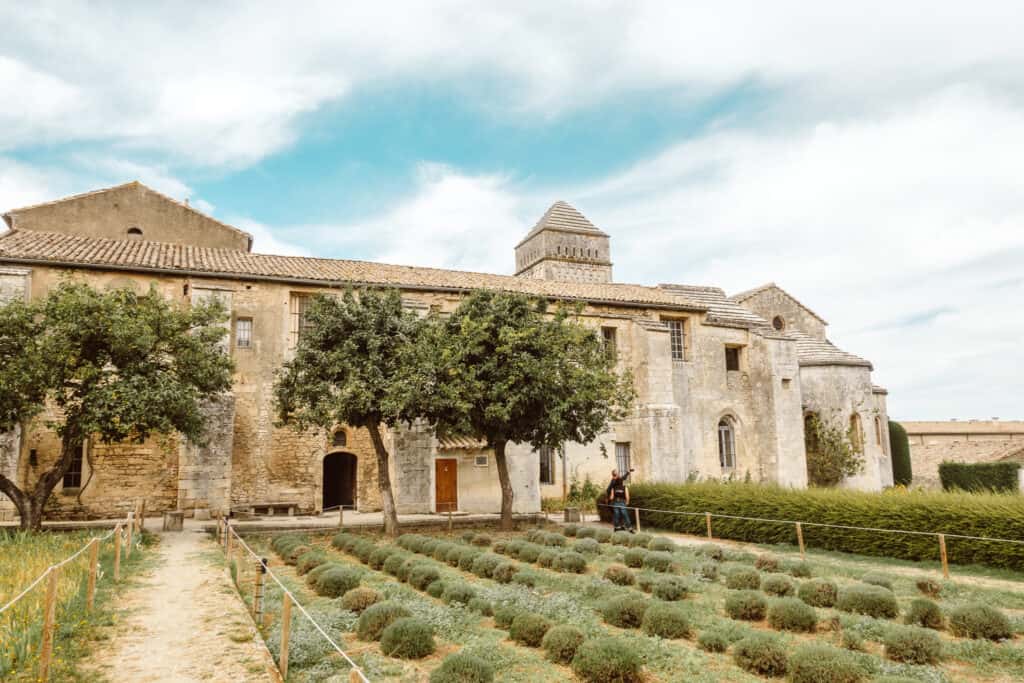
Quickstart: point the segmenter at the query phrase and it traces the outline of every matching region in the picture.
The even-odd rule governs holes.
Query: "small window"
[[[772,325],[774,329],[781,332],[785,329],[785,320],[780,316],[775,316],[772,321]]]
[[[686,343],[685,332],[685,321],[680,319],[671,319],[666,321],[670,331],[670,338],[671,356],[673,360],[685,360],[685,347]]]
[[[475,455],[474,463],[475,467],[489,467],[489,462],[487,454]]]
[[[241,348],[250,348],[252,341],[252,330],[253,322],[252,318],[236,318],[236,347]]]
[[[602,327],[601,330],[605,352],[608,357],[614,362],[617,358],[617,340],[616,335],[617,331],[615,327]]]
[[[735,468],[735,431],[731,420],[727,418],[723,418],[718,425],[720,465],[723,470],[731,470]]]
[[[68,469],[63,476],[62,485],[64,489],[76,489],[81,487],[82,479],[84,444],[72,457],[71,463]]]
[[[312,325],[308,318],[308,310],[312,299],[311,295],[296,293],[291,295],[290,304],[290,325],[289,344],[290,348],[296,348],[301,338],[311,329]]]
[[[880,417],[875,417],[875,423],[876,441],[877,445],[882,446],[883,444],[883,436],[882,423]]]
[[[727,371],[740,371],[740,347],[725,347],[725,358]]]
[[[130,240],[141,240],[143,236],[143,231],[139,228],[134,226],[127,229],[127,238]]]
[[[347,433],[342,429],[338,429],[334,434],[332,440],[332,447],[347,447]]]
[[[553,449],[547,446],[542,446],[539,452],[540,466],[540,484],[555,484],[555,479],[554,456]]]
[[[630,442],[616,442],[615,446],[616,460],[616,466],[619,472],[620,476],[628,473],[631,468],[631,453]]]

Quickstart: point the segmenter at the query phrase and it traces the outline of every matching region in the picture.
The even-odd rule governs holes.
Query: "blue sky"
[[[0,172],[0,209],[137,179],[255,233],[257,251],[322,255],[510,273],[513,246],[551,202],[565,198],[611,235],[616,280],[650,284],[672,282],[721,286],[730,293],[775,280],[829,320],[832,341],[875,362],[877,381],[890,389],[890,412],[900,419],[1024,418],[1017,391],[1024,379],[1024,316],[1015,304],[1024,293],[1024,50],[1017,31],[1024,17],[1018,3],[774,3],[584,2],[507,4],[439,0],[429,3],[320,4],[224,3],[204,8],[111,3],[0,5]]]

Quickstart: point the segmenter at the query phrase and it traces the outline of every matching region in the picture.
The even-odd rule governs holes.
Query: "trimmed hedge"
[[[541,615],[530,613],[522,613],[514,618],[509,628],[509,636],[514,641],[530,647],[540,647],[544,636],[552,626],[551,622]]]
[[[942,462],[938,468],[941,483],[944,490],[949,491],[953,490],[991,492],[1011,492],[1016,493],[1018,489],[1018,471],[1021,465],[1015,462],[969,463],[952,462]]]
[[[645,610],[641,626],[643,632],[649,635],[669,639],[687,638],[691,635],[692,631],[687,612],[679,606],[668,603],[659,603],[655,602]]]
[[[631,504],[644,508],[733,515],[779,520],[804,521],[803,533],[806,544],[812,548],[918,561],[938,560],[938,544],[934,536],[897,534],[811,526],[811,522],[852,526],[1024,540],[1024,496],[984,493],[914,491],[900,494],[863,492],[844,489],[793,489],[742,482],[700,482],[683,484],[638,483],[631,486]],[[1024,569],[1024,556],[1017,545],[946,537],[949,562]],[[795,524],[715,518],[714,535],[722,538],[768,545],[796,543]],[[692,535],[706,534],[704,517],[644,511],[642,523],[646,527],[667,529]]]
[[[788,663],[789,676],[791,683],[859,683],[867,679],[867,675],[861,667],[854,656],[847,652],[823,643],[809,643],[798,646],[790,656]]]
[[[912,481],[912,469],[908,436],[904,428],[898,422],[888,421],[890,449],[892,459],[894,484],[909,487]]]
[[[381,651],[386,655],[397,658],[406,659],[420,659],[433,653],[436,647],[433,637],[433,628],[425,622],[415,618],[408,617],[398,619],[385,628],[381,635],[380,643]]]
[[[494,679],[494,671],[490,664],[474,656],[459,652],[447,657],[439,667],[432,672],[429,679],[430,683],[492,683]]]
[[[582,680],[588,683],[637,683],[642,680],[640,657],[633,646],[616,638],[603,637],[585,640],[578,649],[572,661],[573,672]]]
[[[781,676],[786,672],[787,658],[786,648],[778,638],[770,634],[755,632],[739,641],[733,646],[733,657],[736,664],[741,668],[752,673],[769,677]]]
[[[950,629],[954,635],[975,639],[1001,640],[1012,637],[1012,630],[1010,622],[1004,614],[996,608],[980,603],[972,603],[953,609],[949,615]]]
[[[583,632],[574,626],[568,625],[558,625],[549,629],[543,637],[541,645],[545,652],[548,659],[559,664],[570,664],[576,652],[585,639]]]

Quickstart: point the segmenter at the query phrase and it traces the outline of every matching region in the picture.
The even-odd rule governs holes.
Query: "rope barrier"
[[[267,573],[281,589],[285,596],[292,601],[299,610],[324,638],[345,660],[364,683],[371,683],[361,669],[351,658],[326,632],[274,573],[240,536],[231,525],[227,524],[229,534],[235,537],[243,548],[265,569]]]
[[[766,518],[759,518],[713,513],[655,509],[626,506],[630,510],[676,515],[705,517],[709,515],[713,518],[717,518],[794,525],[798,523],[805,527],[817,527],[885,533],[899,533],[912,535],[929,536],[985,541],[1009,543],[1024,545],[1024,540],[1007,539],[990,537],[983,537],[959,534],[878,528],[852,526],[792,520],[781,520]],[[601,502],[600,507],[610,508],[615,507]]]

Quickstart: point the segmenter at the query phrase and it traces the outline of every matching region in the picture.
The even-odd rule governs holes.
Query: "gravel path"
[[[270,682],[276,679],[271,673],[269,655],[244,606],[234,590],[226,570],[215,561],[218,546],[205,534],[187,530],[183,532],[161,534],[161,543],[152,550],[154,568],[121,596],[117,604],[119,618],[108,640],[96,646],[93,654],[81,667],[103,679],[115,682]]]

